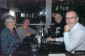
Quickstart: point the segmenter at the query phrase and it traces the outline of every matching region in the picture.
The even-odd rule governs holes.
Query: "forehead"
[[[55,14],[55,17],[59,16],[60,18],[60,14]]]
[[[10,19],[6,20],[9,21],[14,21],[16,20]]]
[[[25,19],[25,21],[29,21],[31,20]]]
[[[66,15],[66,17],[69,17],[76,16],[76,13],[73,11],[69,12],[67,12]]]

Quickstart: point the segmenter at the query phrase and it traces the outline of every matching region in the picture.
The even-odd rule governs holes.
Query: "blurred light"
[[[40,15],[44,14],[42,13],[44,12],[40,12]]]
[[[13,16],[15,16],[15,12],[14,11],[10,11],[10,14]]]
[[[25,13],[21,13],[21,17],[25,17]]]
[[[46,15],[46,12],[45,13]]]

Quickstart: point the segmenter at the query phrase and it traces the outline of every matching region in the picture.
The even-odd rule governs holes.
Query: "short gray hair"
[[[5,20],[5,25],[9,22],[9,18],[10,19],[15,21],[15,17],[10,15],[9,15],[4,18]]]

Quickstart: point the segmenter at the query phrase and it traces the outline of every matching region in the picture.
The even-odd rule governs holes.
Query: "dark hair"
[[[26,19],[29,20],[31,19],[29,17],[25,17],[23,20],[23,23]]]
[[[61,13],[57,12],[57,13],[55,13],[54,17],[56,14],[58,14],[62,17]]]
[[[69,12],[73,11],[74,13],[75,11],[76,16],[79,17],[77,13],[78,12],[72,9],[71,10],[67,10],[66,13]]]

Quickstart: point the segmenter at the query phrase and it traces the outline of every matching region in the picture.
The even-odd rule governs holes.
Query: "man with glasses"
[[[63,19],[62,20],[62,15],[58,12],[57,12],[54,17],[55,19],[55,24],[52,26],[48,26],[48,32],[51,38],[46,38],[50,41],[56,38],[63,37],[64,27],[65,23]]]
[[[64,28],[64,34],[63,32],[64,37],[64,41],[67,52],[68,51],[74,54],[74,51],[77,50],[85,50],[85,27],[81,24],[78,22],[79,18],[75,11],[68,11],[66,14],[66,22],[67,26],[66,24]]]
[[[72,53],[73,55],[74,53],[74,51],[77,50],[85,50],[85,27],[81,24],[78,22],[79,18],[75,11],[68,11],[66,14],[66,24],[64,28],[64,34],[63,32],[64,38],[65,39],[61,38],[64,40],[65,47],[67,51]],[[57,37],[55,41],[57,41],[58,38]],[[48,41],[48,40],[47,39],[47,41]]]

